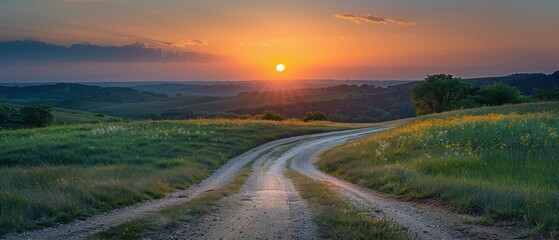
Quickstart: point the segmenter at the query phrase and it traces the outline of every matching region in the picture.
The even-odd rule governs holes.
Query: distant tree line
[[[460,109],[471,108],[483,106],[493,106],[531,101],[531,97],[523,96],[517,88],[501,83],[496,83],[482,87],[476,87],[464,82],[459,78],[447,74],[429,75],[424,81],[413,88],[412,95],[413,105],[418,116]],[[556,98],[557,96],[546,91],[540,90],[542,92],[535,98]]]
[[[229,111],[236,114],[245,114],[256,115],[268,111],[274,111],[287,117],[303,119],[308,112],[319,111],[325,113],[329,120],[339,122],[378,122],[410,117],[416,116],[411,99],[411,92],[413,88],[418,82],[384,88],[368,85],[343,85],[321,89],[315,89],[314,92],[327,91],[331,93],[340,93],[341,97],[337,99],[314,100],[306,101],[303,96],[299,102],[293,103],[285,103],[252,108],[242,108],[230,110]]]
[[[186,119],[209,118],[236,119],[250,119],[261,120],[282,121],[288,119],[294,119],[293,117],[289,117],[273,111],[265,111],[261,113],[253,115],[247,114],[240,115],[233,113],[196,113],[192,111],[183,109],[179,111],[176,110],[159,114],[150,113],[143,115],[141,119],[146,120],[182,120]],[[312,111],[305,113],[301,120],[305,122],[320,121],[336,121],[336,119],[323,112],[319,111]]]
[[[23,107],[19,109],[3,105],[0,105],[0,128],[7,128],[15,126],[32,127],[46,127],[54,122],[54,118],[53,111],[52,107],[43,105],[32,105]]]

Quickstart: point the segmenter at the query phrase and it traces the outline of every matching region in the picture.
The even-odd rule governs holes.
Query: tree
[[[498,105],[518,103],[521,102],[521,94],[519,90],[514,87],[501,83],[496,83],[481,89],[478,92],[479,97],[478,100],[481,105],[498,106]]]
[[[50,125],[54,121],[54,117],[52,111],[53,111],[50,106],[36,105],[33,105],[24,107],[20,110],[21,116],[22,121],[24,125],[32,127],[44,127]]]
[[[321,111],[311,111],[304,114],[303,120],[304,122],[313,121],[327,121],[328,119],[327,114]]]
[[[412,100],[417,116],[446,111],[460,108],[460,102],[463,98],[467,97],[472,90],[471,85],[461,82],[460,79],[448,74],[440,74],[436,75],[429,75],[425,80],[425,81],[417,85],[412,92]]]
[[[268,111],[261,116],[262,121],[263,120],[267,120],[280,121],[284,120],[284,116],[283,116],[280,114],[274,112]]]
[[[9,118],[9,110],[6,106],[2,105],[0,105],[0,124],[2,124],[6,122]]]

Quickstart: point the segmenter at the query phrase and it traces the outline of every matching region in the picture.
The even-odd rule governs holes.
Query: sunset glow
[[[156,4],[147,0],[60,0],[38,1],[23,0],[19,1],[0,1],[0,41],[35,39],[51,44],[67,47],[76,44],[118,47],[134,45],[146,48],[163,49],[161,56],[168,56],[169,51],[181,53],[164,59],[137,59],[142,53],[135,53],[115,59],[96,59],[73,62],[69,65],[67,61],[33,61],[8,67],[0,66],[0,71],[6,80],[15,81],[42,76],[42,80],[59,81],[167,80],[255,80],[276,78],[277,71],[270,71],[270,67],[278,64],[278,59],[289,59],[289,66],[298,66],[283,73],[283,77],[290,79],[422,79],[428,74],[447,72],[466,77],[509,74],[515,72],[541,72],[550,73],[556,70],[559,59],[559,33],[557,29],[559,0],[542,0],[535,4],[520,0],[500,1],[456,1],[436,0],[427,2],[413,1],[341,1],[337,0],[277,1],[266,0],[251,4],[227,0],[205,1],[160,1]]]

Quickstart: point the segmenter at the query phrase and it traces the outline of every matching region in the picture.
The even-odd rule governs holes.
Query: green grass
[[[152,198],[158,198],[175,189],[184,189],[193,184],[201,181],[229,159],[267,141],[289,136],[347,128],[349,126],[326,123],[307,124],[291,121],[280,122],[227,120],[191,120],[187,121],[173,121],[90,124],[7,131],[0,131],[0,207],[0,234],[15,231],[38,228],[89,216],[93,214],[143,201]]]
[[[341,196],[324,183],[319,181],[314,180],[294,171],[289,171],[285,175],[292,180],[296,188],[300,193],[302,198],[307,201],[314,214],[315,221],[318,223],[319,231],[324,234],[329,238],[340,239],[409,239],[404,229],[393,225],[389,221],[364,214],[356,208],[352,206]]]
[[[54,110],[55,123],[59,125],[75,124],[84,123],[93,123],[110,122],[114,122],[123,121],[123,119],[121,118],[110,116],[103,114],[87,112],[80,111],[67,109],[57,108],[53,108]]]
[[[103,239],[121,239],[125,240],[132,239],[141,239],[144,233],[152,231],[169,231],[181,224],[214,210],[218,209],[218,202],[223,198],[239,192],[245,182],[250,176],[252,172],[252,168],[247,166],[240,171],[227,185],[218,189],[206,193],[192,200],[177,206],[167,208],[151,216],[136,220],[110,228],[104,231],[98,233],[89,238],[92,240]]]
[[[542,234],[556,234],[559,229],[559,135],[559,103],[549,103],[547,104],[531,104],[474,109],[446,113],[419,118],[413,122],[330,150],[320,157],[319,166],[322,170],[355,183],[381,191],[398,195],[406,199],[422,199],[431,198],[449,203],[456,211],[481,216],[481,222],[487,224],[515,224],[524,230],[523,235]]]

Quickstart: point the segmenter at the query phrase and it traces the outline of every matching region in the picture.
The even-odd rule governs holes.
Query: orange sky
[[[140,41],[151,47],[165,48],[177,51],[192,51],[229,57],[232,61],[216,63],[155,63],[146,68],[145,64],[121,63],[75,63],[71,69],[58,63],[0,66],[0,70],[9,75],[0,81],[17,80],[41,73],[54,79],[76,80],[76,75],[86,75],[88,80],[238,80],[263,79],[419,79],[428,74],[446,72],[466,77],[471,76],[496,75],[518,72],[552,72],[559,69],[559,0],[541,0],[536,4],[518,0],[474,1],[440,0],[416,1],[347,1],[331,0],[281,1],[217,0],[213,1],[87,0],[47,0],[43,1],[20,0],[16,1],[0,1],[0,42],[33,37],[49,43],[69,46],[74,43],[89,42],[99,45],[125,45]],[[279,74],[273,70],[276,63],[285,63],[288,71]],[[17,73],[23,67],[30,69],[27,73]]]

